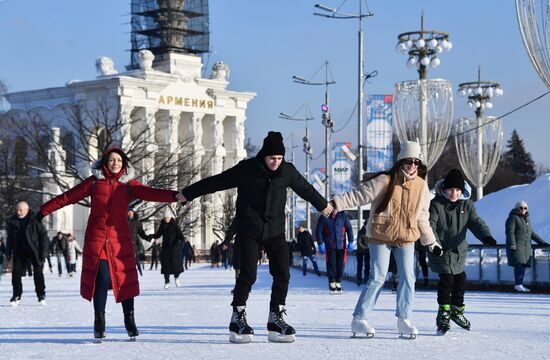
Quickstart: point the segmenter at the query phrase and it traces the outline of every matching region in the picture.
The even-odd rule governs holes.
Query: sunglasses
[[[526,210],[529,208],[525,207],[519,207],[520,210]]]
[[[421,160],[417,159],[408,158],[403,160],[403,163],[407,165],[414,165],[418,166],[422,163]]]

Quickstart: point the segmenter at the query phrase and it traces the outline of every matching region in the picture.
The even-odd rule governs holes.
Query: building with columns
[[[254,98],[255,93],[228,90],[229,66],[223,62],[215,63],[208,78],[201,77],[203,64],[200,56],[187,53],[169,52],[155,55],[150,51],[145,49],[138,52],[139,68],[119,73],[110,58],[99,58],[96,63],[98,74],[96,79],[88,81],[72,81],[61,87],[11,93],[6,96],[11,106],[10,114],[15,118],[38,114],[49,121],[54,129],[53,138],[48,150],[48,157],[53,165],[53,171],[70,186],[81,181],[66,175],[66,162],[71,161],[82,179],[91,175],[91,162],[69,158],[65,139],[80,135],[63,133],[68,107],[78,106],[89,110],[107,102],[110,116],[123,119],[121,128],[115,134],[121,147],[125,149],[139,136],[144,136],[148,156],[133,164],[140,173],[153,172],[158,163],[157,159],[166,154],[192,154],[192,162],[197,166],[207,163],[193,180],[216,174],[234,165],[246,156],[244,127],[248,102]],[[206,196],[191,202],[189,215],[197,220],[191,233],[187,232],[190,241],[199,249],[208,249],[215,238],[213,232],[214,218],[220,214],[220,196]],[[58,211],[48,218],[47,227],[53,233],[59,230],[74,233],[78,239],[83,239],[87,218],[88,207],[73,205]],[[42,173],[45,194],[60,194],[61,190],[52,179],[53,173]],[[99,133],[89,138],[89,143],[94,146],[100,137]],[[152,223],[145,223],[146,230],[152,231]],[[178,183],[174,181],[172,189],[178,188]],[[50,195],[45,195],[43,201],[49,200]],[[95,158],[99,158],[102,154],[96,153]]]

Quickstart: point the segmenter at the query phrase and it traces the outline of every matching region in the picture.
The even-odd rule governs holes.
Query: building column
[[[205,115],[204,113],[192,113],[191,122],[189,131],[190,135],[187,139],[191,138],[192,140],[187,148],[192,154],[191,163],[192,171],[195,173],[191,180],[191,183],[195,183],[201,179],[201,173],[202,163],[205,154],[205,150],[202,141],[203,136],[202,121]],[[205,236],[203,232],[204,227],[203,202],[208,196],[204,196],[198,201],[193,201],[191,204],[191,208],[189,214],[189,220],[195,220],[194,224],[190,232],[191,234],[191,244],[196,246],[197,249],[205,249]]]

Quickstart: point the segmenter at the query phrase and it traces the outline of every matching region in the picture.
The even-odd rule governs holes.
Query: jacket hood
[[[130,167],[128,168],[122,168],[120,172],[110,178],[118,179],[121,183],[126,183],[135,178],[134,168]],[[101,168],[101,160],[97,160],[92,163],[92,172],[93,176],[97,179],[104,179],[108,178],[105,173],[108,170]]]
[[[438,195],[446,199],[447,199],[444,192],[443,187],[444,179],[440,179],[435,185],[435,191],[436,195]],[[471,188],[467,181],[464,181],[464,189],[465,189],[461,196],[459,200],[465,200],[470,199],[471,195]]]

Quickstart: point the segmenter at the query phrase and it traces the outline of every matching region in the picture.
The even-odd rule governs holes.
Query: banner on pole
[[[332,181],[331,188],[333,194],[339,194],[350,191],[352,187],[352,173],[353,163],[346,153],[347,152],[351,155],[351,142],[336,142],[333,144],[332,155]],[[343,150],[343,147],[346,147],[348,151]]]
[[[393,150],[392,137],[393,133],[392,124],[392,113],[393,95],[368,95],[366,103],[366,116],[367,120],[366,131],[366,149],[367,163],[365,171],[368,173],[373,173],[386,170],[391,168],[393,164]]]

